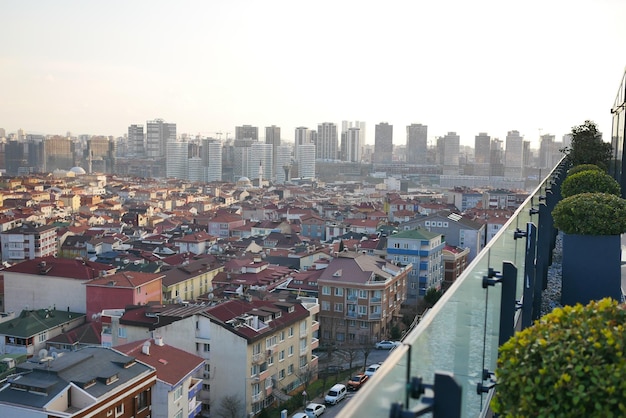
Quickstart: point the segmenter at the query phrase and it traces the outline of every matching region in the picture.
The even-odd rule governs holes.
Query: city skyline
[[[236,126],[281,127],[281,140],[293,143],[295,128],[303,125],[313,131],[323,122],[365,121],[367,144],[373,144],[375,125],[385,121],[394,126],[394,146],[406,143],[405,128],[412,124],[428,125],[428,141],[456,131],[462,145],[472,145],[480,131],[503,140],[508,132],[516,130],[536,148],[541,134],[554,134],[557,140],[587,119],[594,120],[609,141],[611,115],[605,104],[612,102],[613,82],[625,68],[619,45],[626,36],[626,28],[619,22],[626,14],[626,3],[617,0],[585,1],[526,2],[507,6],[495,1],[431,3],[397,2],[383,7],[353,2],[303,4],[283,1],[222,3],[185,2],[173,8],[169,2],[109,2],[104,4],[63,1],[52,3],[5,2],[0,6],[6,35],[2,40],[0,126],[13,133],[22,128],[28,133],[59,134],[124,135],[130,125],[160,118],[177,124],[178,132],[210,136],[220,131],[234,139]],[[347,54],[360,59],[345,60]]]

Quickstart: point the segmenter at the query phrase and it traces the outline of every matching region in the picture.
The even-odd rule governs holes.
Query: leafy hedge
[[[561,193],[563,197],[567,197],[582,193],[607,193],[617,195],[619,196],[621,188],[618,182],[609,175],[603,172],[596,170],[586,170],[572,174],[568,174],[561,187]]]
[[[567,173],[568,176],[571,175],[584,171],[591,170],[599,171],[604,172],[604,170],[600,167],[594,164],[580,164],[569,169]]]
[[[584,306],[580,304],[558,308],[543,317],[532,326],[516,334],[499,348],[496,394],[490,406],[504,417],[626,417],[626,310],[613,299],[603,299]]]
[[[619,235],[626,232],[626,200],[615,195],[603,193],[582,193],[560,200],[552,212],[555,227],[567,234],[590,235]]]

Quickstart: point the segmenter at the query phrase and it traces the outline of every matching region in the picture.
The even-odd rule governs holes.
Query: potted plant
[[[552,213],[555,227],[563,232],[562,287],[562,297],[561,301],[563,305],[573,305],[577,303],[585,303],[605,297],[611,297],[619,300],[621,296],[621,248],[620,235],[626,231],[626,201],[615,195],[604,193],[580,193],[561,200],[555,207]]]
[[[490,407],[503,417],[622,417],[626,415],[626,309],[613,300],[607,298],[599,301],[594,301],[585,306],[580,304],[558,308],[541,318],[532,326],[516,334],[499,349],[498,365],[496,370],[497,388]]]
[[[619,196],[620,194],[620,185],[613,177],[599,170],[585,170],[581,171],[575,172],[573,174],[568,173],[561,187],[561,193],[564,198],[578,194],[588,192],[596,192],[613,194]]]
[[[592,170],[604,172],[604,170],[596,165],[594,164],[580,164],[575,166],[574,166],[568,170],[567,175],[572,175],[582,171]]]

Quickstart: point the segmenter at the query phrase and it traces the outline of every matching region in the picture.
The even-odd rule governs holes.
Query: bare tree
[[[245,415],[245,406],[242,400],[236,395],[227,395],[220,400],[219,407],[217,411],[217,415],[222,418],[240,418]]]
[[[361,348],[357,345],[350,344],[348,345],[342,346],[343,351],[346,352],[348,358],[349,364],[349,369],[352,369],[354,360],[355,360]]]
[[[311,367],[310,363],[305,366],[298,369],[295,373],[298,378],[303,385],[303,390],[307,391],[306,390],[311,382],[316,376],[318,371],[317,368]]]

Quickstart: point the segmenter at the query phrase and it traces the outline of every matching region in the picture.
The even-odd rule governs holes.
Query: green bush
[[[493,410],[505,417],[626,417],[626,309],[610,298],[591,302],[586,307],[579,304],[573,307],[558,308],[543,317],[532,326],[516,334],[499,349],[498,367],[496,371],[497,383],[495,396],[491,403]]]
[[[572,174],[568,174],[561,187],[561,193],[563,197],[567,197],[582,193],[608,193],[620,196],[620,186],[618,182],[609,175],[603,172],[595,170],[587,170]]]
[[[626,200],[612,194],[600,193],[582,193],[563,199],[557,204],[552,212],[555,227],[567,234],[586,235],[619,235],[626,232]]]
[[[594,164],[580,164],[569,169],[567,173],[568,176],[571,175],[584,171],[591,170],[599,171],[604,172],[604,170],[600,167]]]

